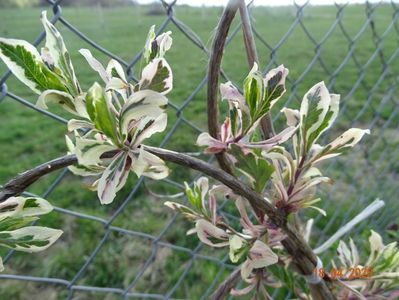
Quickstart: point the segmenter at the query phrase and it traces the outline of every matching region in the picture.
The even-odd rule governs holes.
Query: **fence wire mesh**
[[[281,104],[297,108],[306,89],[323,79],[331,91],[341,94],[341,108],[336,129],[324,137],[324,143],[344,129],[352,126],[372,129],[372,135],[351,154],[345,155],[326,166],[328,175],[335,179],[335,185],[322,190],[323,208],[328,212],[328,218],[315,215],[314,243],[316,247],[378,196],[386,201],[388,206],[350,233],[359,241],[365,230],[372,227],[384,233],[386,228],[395,226],[399,205],[395,198],[398,192],[399,97],[398,93],[399,55],[399,5],[392,1],[388,3],[365,3],[361,5],[336,4],[328,9],[293,3],[291,7],[282,8],[254,7],[249,3],[252,23],[262,67],[266,71],[282,62],[291,70],[288,79],[288,92]],[[157,183],[141,178],[130,182],[112,205],[101,208],[94,194],[75,192],[83,186],[65,170],[45,181],[46,188],[25,192],[37,194],[48,199],[56,206],[53,220],[43,220],[51,224],[59,222],[65,233],[60,242],[44,253],[34,256],[8,252],[4,260],[6,271],[0,275],[2,290],[15,286],[15,299],[49,298],[54,299],[125,299],[129,298],[156,299],[207,299],[213,291],[234,268],[225,252],[204,247],[193,237],[186,237],[185,233],[189,226],[183,219],[163,208],[161,195],[181,193],[183,180],[191,182],[201,174],[177,168],[167,180]],[[140,70],[141,51],[132,57],[124,48],[131,49],[128,33],[145,36],[146,24],[156,23],[158,33],[172,29],[175,42],[175,52],[171,52],[171,64],[176,73],[175,86],[178,91],[171,94],[168,131],[156,145],[181,151],[199,151],[191,144],[199,133],[206,130],[205,107],[206,67],[212,32],[221,9],[179,7],[173,2],[159,1],[160,7],[153,6],[141,7],[133,5],[122,10],[132,10],[130,17],[137,18],[136,27],[126,30],[126,41],[111,41],[119,45],[112,51],[91,36],[94,30],[101,31],[101,39],[110,34],[103,20],[105,14],[114,20],[122,16],[98,7],[92,8],[90,12],[95,29],[78,26],[79,9],[75,17],[68,9],[62,10],[63,0],[48,3],[53,12],[52,21],[66,36],[65,41],[77,39],[80,47],[93,49],[102,59],[113,58],[123,65],[130,79],[136,81]],[[10,71],[1,76],[0,111],[4,108],[0,130],[7,130],[4,124],[10,117],[7,105],[20,104],[16,109],[32,116],[32,112],[41,116],[34,121],[52,120],[42,124],[42,135],[46,135],[47,126],[66,123],[65,115],[36,108],[34,96],[14,83]],[[239,86],[248,71],[238,17],[228,37],[221,76],[223,80],[231,80]],[[234,222],[236,218],[229,202],[224,202],[219,209],[223,215]],[[19,158],[0,153],[2,164],[13,164]],[[276,128],[281,126],[279,109],[275,109],[273,113]],[[159,14],[161,6],[163,16],[148,16],[145,22],[140,19],[147,11]],[[285,292],[276,291],[272,297],[279,299],[290,298]],[[38,47],[45,36],[42,31],[33,42]],[[6,35],[13,37],[13,28],[7,28]],[[127,58],[118,57],[118,48],[124,53]],[[188,78],[179,90],[179,81]],[[180,196],[175,199],[185,203],[184,197]],[[60,203],[59,195],[68,199]],[[53,157],[40,157],[41,162]],[[66,150],[60,145],[58,154]],[[25,293],[15,285],[24,286]],[[39,33],[39,26],[33,29]],[[2,297],[9,295],[2,291]]]

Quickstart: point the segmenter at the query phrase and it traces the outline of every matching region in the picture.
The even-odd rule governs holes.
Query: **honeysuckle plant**
[[[285,82],[289,70],[282,65],[263,75],[255,64],[244,81],[242,94],[231,81],[220,85],[220,100],[226,101],[229,109],[217,138],[205,132],[198,136],[197,145],[204,148],[204,153],[224,155],[232,168],[231,175],[188,156],[170,151],[160,153],[142,144],[155,134],[164,131],[167,125],[167,95],[173,88],[172,70],[164,57],[172,44],[171,31],[156,36],[153,25],[150,29],[143,51],[143,66],[138,83],[130,80],[119,61],[111,59],[105,67],[86,48],[79,51],[102,81],[93,83],[87,91],[81,88],[63,38],[43,12],[41,18],[46,34],[46,42],[40,53],[28,41],[0,38],[0,57],[17,78],[38,95],[37,106],[44,109],[56,104],[70,113],[66,143],[69,156],[77,158],[77,164],[68,167],[75,175],[93,177],[91,188],[96,190],[101,204],[110,204],[127,181],[130,172],[157,180],[167,177],[170,172],[162,158],[173,156],[172,162],[205,171],[220,182],[209,187],[212,178],[200,177],[191,187],[186,183],[185,193],[189,204],[166,201],[165,205],[183,214],[194,225],[187,234],[195,234],[203,244],[216,248],[225,248],[232,264],[239,266],[241,278],[247,284],[242,288],[229,289],[232,295],[240,296],[251,293],[262,299],[271,299],[269,289],[287,286],[299,299],[313,299],[303,282],[303,276],[292,271],[297,255],[284,243],[293,237],[292,225],[298,230],[294,233],[303,237],[292,242],[307,248],[310,237],[310,230],[313,220],[307,220],[306,226],[301,224],[299,212],[311,207],[326,216],[325,211],[315,205],[322,200],[317,196],[316,187],[323,183],[332,183],[331,179],[322,174],[320,162],[337,156],[356,145],[369,130],[356,128],[349,129],[326,145],[318,145],[321,136],[332,126],[339,112],[339,95],[331,94],[323,82],[315,84],[304,96],[299,109],[283,108],[287,126],[279,133],[265,140],[260,133],[260,123],[286,91]],[[345,268],[356,265],[374,268],[374,274],[367,281],[353,282],[343,279],[333,283],[338,296],[342,299],[352,299],[356,296],[371,299],[378,294],[390,300],[397,295],[398,279],[398,251],[395,244],[383,245],[380,237],[372,231],[370,259],[364,265],[360,265],[359,252],[351,240],[349,247],[341,241],[338,250],[338,258]],[[37,198],[10,197],[0,204],[0,245],[30,252],[42,250],[53,244],[61,234],[60,230],[27,225],[40,215],[51,211],[51,206],[47,201]],[[219,201],[234,202],[239,222],[233,222],[220,213]],[[310,281],[315,287],[322,278],[314,278]],[[254,206],[253,196],[264,209]],[[341,229],[337,239],[349,230]],[[272,270],[277,267],[284,270],[278,274]],[[369,209],[364,216],[372,214]]]

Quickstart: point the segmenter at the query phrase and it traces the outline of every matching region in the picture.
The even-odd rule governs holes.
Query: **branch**
[[[241,272],[240,268],[238,268],[232,272],[219,286],[215,292],[212,295],[210,299],[215,300],[222,299],[227,296],[230,292],[236,285],[240,279],[241,277]]]
[[[45,175],[55,171],[74,164],[77,163],[77,159],[75,155],[67,155],[62,157],[52,160],[36,167],[30,170],[24,172],[13,178],[4,185],[2,190],[0,193],[0,202],[4,201],[10,197],[20,195],[24,191],[32,184]]]
[[[185,154],[159,148],[141,145],[148,151],[162,159],[170,162],[202,172],[229,187],[234,193],[247,199],[254,210],[267,215],[272,223],[284,230],[288,237],[281,242],[287,251],[293,258],[294,262],[304,275],[311,275],[316,265],[316,257],[311,248],[297,231],[287,223],[285,214],[275,208],[272,204],[268,202],[259,194],[230,174],[203,161]],[[9,197],[19,195],[29,186],[43,176],[51,172],[76,163],[77,159],[75,155],[67,155],[38,166],[15,177],[5,184],[3,190],[0,195],[0,200],[4,201],[5,197]],[[331,300],[335,299],[328,287],[323,279],[319,284],[311,285],[311,289],[314,299],[319,300]],[[115,153],[109,152],[106,156],[111,156]]]
[[[210,135],[216,139],[220,139],[219,111],[218,104],[218,93],[219,77],[222,57],[224,52],[224,47],[230,27],[239,5],[240,0],[230,0],[223,12],[222,16],[216,30],[216,35],[212,47],[208,70],[207,102],[208,124],[208,130]],[[221,168],[232,175],[232,170],[224,152],[215,155]]]
[[[257,53],[256,46],[253,34],[247,5],[245,4],[245,0],[241,0],[239,7],[242,25],[244,41],[247,57],[249,68],[250,70],[255,62],[259,64],[259,61]],[[272,118],[269,111],[260,121],[260,125],[264,139],[268,139],[274,136],[275,132],[273,127]]]

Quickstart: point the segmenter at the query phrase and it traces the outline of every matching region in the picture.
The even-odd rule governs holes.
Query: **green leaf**
[[[256,119],[259,105],[263,99],[264,95],[263,96],[264,88],[264,83],[263,79],[261,75],[257,70],[257,65],[255,64],[253,68],[247,77],[244,82],[244,96],[249,109],[252,123],[256,121]]]
[[[40,56],[35,47],[34,47],[25,41],[21,40],[9,39],[0,38],[0,57],[16,77],[33,91],[38,94],[46,90],[51,89],[66,92],[68,91],[57,74],[48,69],[41,59]]]
[[[120,145],[117,130],[117,121],[115,115],[111,111],[108,98],[103,89],[98,83],[94,83],[92,87],[89,90],[86,96],[86,105],[87,111],[96,128],[103,133],[113,141],[116,145]]]
[[[40,219],[37,217],[8,217],[0,221],[0,232],[2,231],[6,231],[18,229],[31,224],[34,221]]]
[[[263,158],[259,155],[254,152],[249,152],[248,154],[244,154],[239,146],[235,145],[231,145],[231,153],[237,161],[235,165],[238,170],[248,178],[254,190],[260,193],[263,191],[267,183],[274,171],[274,167],[270,164]]]

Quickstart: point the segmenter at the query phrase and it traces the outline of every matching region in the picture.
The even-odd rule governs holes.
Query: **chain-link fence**
[[[324,143],[348,127],[371,128],[372,134],[353,153],[343,156],[326,166],[328,175],[335,180],[335,184],[322,190],[323,208],[329,213],[327,218],[315,215],[314,246],[318,245],[378,196],[386,201],[386,207],[355,229],[351,234],[359,244],[368,233],[367,229],[374,228],[386,235],[386,228],[395,229],[399,204],[395,197],[398,191],[399,99],[398,92],[399,58],[399,4],[393,2],[387,3],[353,5],[341,4],[325,7],[313,7],[307,4],[288,7],[253,7],[249,4],[252,22],[262,68],[266,71],[283,62],[290,70],[287,95],[282,102],[291,107],[298,107],[304,92],[318,81],[324,80],[332,92],[341,93],[341,111],[335,129],[324,138]],[[93,193],[80,193],[81,183],[65,170],[43,182],[48,187],[38,193],[56,206],[54,219],[44,221],[64,229],[65,233],[59,243],[44,253],[34,256],[8,252],[4,260],[6,271],[0,275],[1,298],[10,297],[17,299],[115,299],[140,298],[169,299],[175,298],[206,299],[233,268],[225,252],[204,247],[194,237],[185,237],[189,224],[162,206],[168,195],[175,195],[177,201],[185,202],[181,193],[183,180],[191,182],[201,174],[174,167],[171,177],[159,183],[133,177],[111,206],[101,207]],[[131,25],[129,18],[135,18],[136,26],[125,32],[145,37],[148,23],[156,23],[158,33],[172,29],[175,42],[169,61],[175,73],[175,91],[170,95],[169,118],[169,130],[159,141],[158,146],[181,151],[199,151],[193,144],[198,133],[206,130],[205,107],[206,67],[213,30],[221,12],[221,8],[191,8],[161,1],[158,5],[143,6],[132,5],[119,10],[98,7],[61,10],[62,1],[49,1],[48,9],[53,11],[52,22],[65,34],[67,46],[70,39],[78,39],[79,46],[93,49],[102,58],[114,58],[123,65],[130,79],[135,81],[140,68],[141,51],[127,59],[118,56],[118,50],[131,49],[127,34],[125,43],[112,38],[112,24],[124,18],[124,10],[129,17],[116,31]],[[11,121],[10,112],[23,110],[31,119],[33,113],[41,116],[32,120],[39,123],[46,118],[53,120],[42,124],[42,135],[46,135],[50,126],[56,123],[66,124],[65,115],[42,110],[34,105],[34,97],[14,83],[10,73],[6,72],[0,80],[1,91],[0,95],[1,131],[9,130],[5,123]],[[225,80],[231,80],[239,86],[248,71],[238,16],[229,34],[221,76]],[[234,221],[236,217],[229,202],[221,204],[220,210],[225,217]],[[95,29],[78,26],[83,11],[88,12]],[[18,157],[1,151],[1,165],[17,163]],[[118,46],[111,51],[101,43],[107,37]],[[3,35],[14,37],[14,28],[0,28]],[[278,129],[280,125],[278,108],[272,112]],[[276,299],[291,297],[283,291],[274,293]],[[33,42],[37,47],[44,39],[43,31]],[[100,42],[90,38],[94,31],[101,32]],[[12,16],[20,21],[23,27],[24,14]],[[63,139],[50,134],[43,139]],[[41,162],[54,158],[39,156]],[[9,135],[1,143],[11,143]],[[2,172],[3,182],[9,174]],[[7,153],[11,153],[15,150],[9,147]],[[62,154],[66,147],[59,146]],[[30,138],[21,134],[20,139]],[[33,30],[40,32],[39,25]]]

